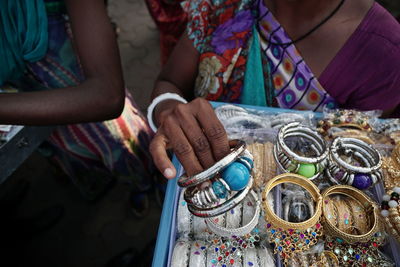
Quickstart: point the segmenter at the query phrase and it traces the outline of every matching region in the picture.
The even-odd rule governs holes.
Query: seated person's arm
[[[124,86],[120,61],[115,35],[111,26],[103,1],[93,0],[78,1],[74,0],[65,0],[71,20],[75,44],[84,72],[86,80],[76,87],[55,89],[37,92],[12,93],[0,94],[0,124],[17,124],[34,125],[65,124],[104,120],[117,117],[121,113],[124,102]]]
[[[152,155],[156,166],[162,172],[166,178],[172,178],[176,176],[176,171],[168,157],[166,151],[167,148],[171,148],[182,164],[187,174],[192,175],[201,171],[206,168],[210,167],[215,161],[220,159],[229,152],[228,142],[226,133],[221,123],[216,116],[210,104],[204,99],[198,98],[186,104],[173,100],[168,100],[158,104],[154,113],[154,120],[159,127],[157,133],[150,146],[150,151]],[[194,83],[196,78],[199,59],[199,53],[193,46],[192,42],[185,34],[178,43],[166,65],[165,65],[156,82],[153,92],[153,98],[163,93],[169,92],[178,94],[189,100],[193,99],[193,93]]]

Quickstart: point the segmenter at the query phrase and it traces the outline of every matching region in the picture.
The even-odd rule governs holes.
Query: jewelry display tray
[[[154,251],[152,267],[170,267],[170,263],[177,235],[176,230],[176,215],[177,213],[180,189],[177,183],[177,178],[168,181],[158,232],[156,246]],[[385,254],[392,258],[395,263],[395,266],[400,266],[400,245],[393,237],[389,236],[388,241],[383,250]],[[302,113],[302,111],[289,110],[277,108],[240,105],[241,107],[278,114],[284,112],[291,112]],[[375,195],[375,199],[379,204],[382,200],[382,197],[384,193],[384,188],[381,182],[373,187],[372,191]],[[280,206],[281,208],[279,187],[275,191],[275,210],[278,215],[281,213]],[[177,170],[177,177],[180,177],[183,173],[183,169],[176,157],[173,157],[173,163]],[[276,258],[276,266],[279,267],[283,266],[277,255]],[[214,108],[224,104],[222,103],[211,102]],[[315,113],[315,117],[318,118],[323,115],[320,113]]]

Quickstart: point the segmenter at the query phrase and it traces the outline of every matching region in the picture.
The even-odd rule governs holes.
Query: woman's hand
[[[202,98],[198,98],[186,104],[175,101],[167,101],[160,103],[159,111],[156,115],[156,119],[159,124],[158,130],[153,140],[150,145],[150,152],[157,168],[163,173],[166,178],[170,179],[176,177],[176,171],[172,163],[168,157],[166,150],[171,148],[183,166],[188,175],[194,175],[209,167],[229,153],[230,150],[226,133],[223,126],[216,116],[210,104]]]

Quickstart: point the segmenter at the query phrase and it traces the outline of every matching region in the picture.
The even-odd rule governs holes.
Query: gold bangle
[[[368,221],[368,217],[363,206],[357,201],[353,199],[349,198],[345,199],[345,200],[347,204],[351,211],[353,220],[353,232],[357,234],[363,234],[368,232],[368,227],[369,223]]]
[[[388,190],[393,187],[400,186],[400,141],[395,147],[392,152],[391,156],[389,157],[384,158],[382,166],[385,175],[384,184],[386,190]]]
[[[269,179],[273,178],[276,174],[277,167],[272,153],[273,149],[273,145],[270,141],[265,143],[254,143],[247,146],[247,148],[254,157],[254,167],[252,171],[252,175],[254,180],[253,188],[258,188],[263,186]]]
[[[265,187],[262,196],[262,200],[263,208],[265,212],[265,217],[266,221],[270,223],[279,228],[286,230],[290,229],[305,230],[316,225],[319,220],[321,216],[322,210],[322,198],[316,185],[308,179],[296,174],[285,173],[275,177],[268,182]],[[313,216],[309,219],[303,222],[298,223],[294,223],[286,221],[277,216],[272,209],[268,203],[267,198],[268,195],[271,190],[278,185],[284,183],[291,183],[300,186],[306,190],[312,197],[316,204],[315,212]]]
[[[327,233],[328,233],[332,236],[339,238],[349,243],[360,242],[365,242],[369,241],[374,234],[378,231],[380,226],[379,219],[379,214],[377,205],[363,192],[351,186],[343,185],[337,185],[328,188],[322,195],[323,201],[323,210],[325,210],[325,206],[331,195],[343,195],[351,198],[360,203],[365,209],[366,214],[371,214],[373,217],[370,224],[370,229],[366,233],[358,235],[353,234],[349,234],[341,230],[335,226],[326,218],[327,214],[324,213],[322,222]]]
[[[375,143],[368,135],[368,133],[359,131],[359,130],[350,129],[348,130],[336,132],[331,134],[332,139],[336,138],[337,137],[347,137],[360,139],[369,144],[375,144]]]
[[[330,202],[326,202],[324,208],[323,213],[326,214],[327,214],[326,219],[330,221],[336,228],[338,224],[338,215],[336,207],[333,203],[333,201],[328,201]]]
[[[335,225],[338,229],[346,233],[351,234],[352,230],[353,220],[351,211],[348,206],[344,200],[345,199],[337,199],[333,201],[331,198],[330,202],[333,202],[333,205],[336,206],[337,212],[337,226]]]
[[[279,253],[287,267],[290,260],[295,254],[308,249],[317,243],[318,239],[322,234],[322,226],[319,222],[321,216],[322,198],[317,187],[308,179],[300,175],[289,173],[285,173],[275,177],[267,183],[262,194],[262,203],[265,214],[265,218],[267,222],[267,232],[270,242],[274,244],[274,253]],[[301,186],[303,188],[311,195],[316,204],[315,212],[312,217],[305,221],[300,223],[294,223],[283,220],[276,215],[268,203],[268,194],[274,187],[284,183],[290,183]]]

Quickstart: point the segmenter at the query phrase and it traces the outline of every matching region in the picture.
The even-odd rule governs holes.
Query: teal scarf
[[[34,62],[39,60],[47,53],[48,39],[47,14],[43,0],[0,0],[0,85],[9,80],[17,79],[22,75],[25,68],[25,62]]]

